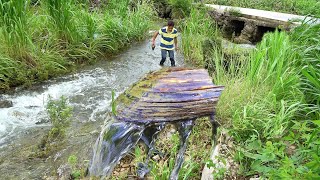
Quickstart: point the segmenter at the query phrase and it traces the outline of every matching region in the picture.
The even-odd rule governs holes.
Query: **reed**
[[[304,36],[301,32],[296,36],[290,36],[283,32],[277,32],[267,34],[254,52],[247,59],[247,65],[238,67],[237,71],[229,71],[223,66],[224,58],[223,52],[216,51],[212,54],[215,67],[213,75],[215,83],[220,84],[224,84],[226,88],[221,97],[217,109],[217,117],[224,125],[235,140],[238,146],[233,157],[240,163],[241,167],[239,173],[245,176],[249,176],[256,174],[264,178],[278,179],[289,178],[289,179],[296,178],[302,179],[319,177],[316,167],[309,165],[316,162],[311,155],[303,152],[308,151],[314,153],[318,151],[311,146],[304,143],[302,139],[306,139],[313,138],[319,131],[318,126],[310,119],[318,117],[311,112],[316,110],[311,108],[306,102],[309,98],[306,89],[312,86],[314,81],[306,82],[310,80],[304,74],[303,63],[306,59],[306,54],[301,53],[297,49],[296,43],[301,45]],[[297,148],[294,153],[287,151],[286,147],[288,143]],[[307,40],[310,43],[300,49],[313,48],[317,41],[311,42]],[[297,168],[306,168],[299,172]],[[313,144],[319,141],[308,141]],[[295,136],[297,132],[302,135]],[[311,34],[316,32],[310,30]],[[232,64],[238,61],[231,61]]]
[[[56,30],[60,39],[68,42],[72,42],[76,41],[77,36],[78,36],[76,28],[73,19],[73,14],[74,12],[72,8],[75,6],[72,0],[47,0],[45,1],[46,3],[49,16],[50,15],[51,19],[52,27],[57,29]]]
[[[116,7],[120,9],[120,14],[115,13],[115,7],[111,6],[112,8],[105,12],[103,25],[102,32],[103,36],[108,40],[108,47],[107,51],[118,51],[122,48],[125,47],[134,40],[140,40],[144,37],[146,37],[146,32],[149,28],[151,24],[151,17],[152,15],[150,7],[146,4],[139,5],[134,11],[128,10],[126,12],[126,16],[123,16],[124,10],[129,7],[124,8],[126,5],[126,3],[123,3]]]
[[[2,46],[5,53],[14,58],[21,58],[25,53],[30,42],[30,38],[28,35],[28,28],[27,24],[28,16],[27,9],[28,1],[0,0],[0,15],[1,29],[3,36],[4,40],[4,44]]]
[[[90,4],[81,0],[79,1],[69,0],[65,1],[45,0],[29,6],[29,1],[0,0],[0,5],[0,51],[3,55],[4,62],[1,65],[0,75],[1,77],[1,88],[25,84],[30,85],[35,81],[41,81],[73,70],[77,64],[91,63],[97,60],[101,56],[108,54],[113,54],[128,46],[131,42],[143,39],[152,22],[151,23],[152,10],[148,4],[144,3],[138,3],[135,9],[130,9],[129,0],[117,1],[113,0],[95,9],[90,9]],[[20,72],[12,75],[4,70],[13,68]],[[8,61],[11,63],[4,63]]]
[[[306,21],[303,25],[295,29],[291,34],[291,38],[294,43],[294,49],[297,53],[298,65],[300,68],[300,72],[302,83],[301,90],[305,93],[306,100],[309,105],[310,110],[315,117],[312,118],[319,119],[320,117],[319,109],[320,105],[320,67],[319,69],[320,63],[319,49],[320,45],[320,36],[319,32],[320,24],[309,24],[308,25]]]
[[[191,9],[190,16],[181,24],[181,28],[183,32],[182,35],[182,47],[183,53],[187,61],[188,61],[194,64],[203,65],[203,48],[202,48],[204,40],[207,39],[216,38],[217,36],[217,32],[215,26],[213,22],[208,16],[205,10],[202,6],[198,9]]]
[[[171,6],[173,10],[173,17],[178,18],[183,18],[189,16],[191,10],[192,2],[194,1],[190,0],[170,0],[168,1]]]

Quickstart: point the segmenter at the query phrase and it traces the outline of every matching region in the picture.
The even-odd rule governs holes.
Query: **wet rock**
[[[70,174],[72,173],[72,169],[71,169],[70,165],[66,164],[61,165],[57,170],[57,174],[58,172],[59,179],[70,179]]]
[[[0,100],[0,108],[9,108],[13,106],[13,102],[8,100]]]
[[[36,124],[38,125],[43,124],[50,122],[49,119],[45,118],[41,118],[40,120],[35,123]]]
[[[160,160],[160,156],[158,155],[154,156],[151,158],[155,161],[159,161]]]
[[[23,116],[27,117],[29,116],[25,113],[18,111],[17,112],[16,110],[12,112],[12,115],[16,117],[25,117]]]

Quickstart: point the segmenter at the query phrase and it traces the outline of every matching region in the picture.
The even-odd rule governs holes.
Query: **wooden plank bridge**
[[[123,155],[127,153],[137,144],[140,139],[147,145],[148,149],[147,157],[144,163],[140,163],[137,173],[142,180],[149,171],[149,160],[155,149],[155,142],[160,131],[164,128],[167,123],[173,123],[178,131],[180,138],[180,146],[175,164],[170,175],[170,179],[177,180],[180,169],[184,160],[183,156],[187,146],[187,140],[190,135],[195,122],[198,117],[208,116],[212,126],[212,136],[214,140],[218,125],[214,118],[215,107],[219,97],[224,87],[214,85],[211,78],[205,69],[179,68],[162,68],[161,70],[147,74],[144,78],[134,84],[117,98],[112,105],[117,107],[113,117],[118,121],[106,126],[100,135],[95,146],[96,151],[93,156],[92,163],[89,169],[90,175],[95,176],[109,176]]]
[[[223,86],[217,86],[212,83],[212,80],[205,69],[175,68],[163,68],[162,70],[148,74],[147,76],[120,95],[116,102],[118,106],[117,109],[117,119],[122,121],[139,122],[163,122],[181,120],[188,120],[198,118],[196,117],[208,116],[214,113],[218,98],[224,88]]]

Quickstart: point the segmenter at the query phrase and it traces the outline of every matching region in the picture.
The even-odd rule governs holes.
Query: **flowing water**
[[[110,176],[114,168],[118,163],[122,157],[133,149],[140,139],[148,146],[148,153],[145,162],[139,162],[137,169],[137,174],[140,179],[144,179],[146,174],[150,172],[151,168],[149,162],[151,156],[155,153],[161,155],[161,152],[157,152],[155,148],[155,143],[157,140],[157,136],[167,123],[173,123],[179,132],[180,138],[180,148],[176,156],[176,160],[170,176],[170,180],[177,180],[179,176],[179,172],[182,166],[184,160],[184,156],[187,146],[187,142],[193,128],[195,119],[175,122],[150,123],[142,124],[137,124],[126,122],[109,121],[104,127],[94,146],[93,152],[94,152],[92,160],[89,167],[89,173],[91,177],[97,177],[103,179]]]
[[[50,162],[56,162],[60,159],[73,153],[89,158],[92,150],[93,139],[97,138],[104,120],[107,119],[107,115],[110,110],[111,92],[113,91],[118,95],[148,72],[160,69],[159,63],[161,56],[158,46],[152,52],[150,40],[134,44],[125,52],[115,57],[97,62],[95,65],[85,67],[81,69],[76,73],[63,77],[54,79],[36,86],[29,90],[18,90],[10,94],[1,94],[0,99],[8,100],[13,102],[13,107],[0,109],[0,172],[3,178],[39,178],[45,174],[49,174],[56,170],[57,163],[52,165]],[[69,130],[68,145],[58,153],[51,156],[53,160],[49,162],[48,159],[35,161],[28,159],[28,155],[36,145],[40,143],[41,137],[51,128],[45,108],[49,94],[53,99],[57,99],[62,96],[66,97],[73,108],[73,116],[72,125]],[[176,54],[176,66],[184,66],[183,58],[180,54]],[[168,59],[164,65],[169,66],[170,62]],[[83,154],[79,153],[83,150]]]

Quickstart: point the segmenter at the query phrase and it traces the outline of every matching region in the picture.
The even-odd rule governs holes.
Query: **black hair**
[[[167,25],[170,26],[174,26],[174,22],[171,20],[169,20]]]

